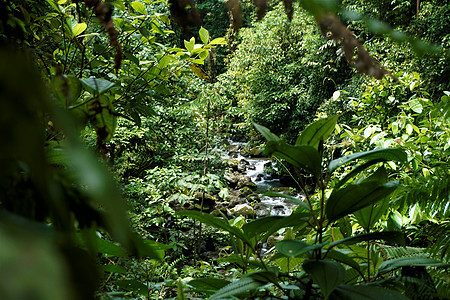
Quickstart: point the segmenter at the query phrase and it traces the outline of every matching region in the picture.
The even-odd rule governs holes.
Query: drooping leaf
[[[143,283],[136,280],[118,280],[114,282],[114,284],[127,291],[128,291],[144,296],[148,296],[148,287],[144,284]]]
[[[268,216],[257,219],[248,223],[244,224],[242,228],[247,236],[254,236],[266,232],[266,236],[272,234],[280,229],[286,227],[297,226],[307,221],[311,217],[307,214],[299,213],[295,213],[288,216]],[[265,239],[265,237],[262,238]]]
[[[297,139],[295,146],[304,145],[308,145],[314,147],[317,151],[320,141],[325,141],[335,128],[337,122],[338,116],[336,115],[325,118],[320,119],[312,123],[303,130]]]
[[[210,300],[227,299],[235,295],[244,294],[256,289],[261,286],[265,284],[264,282],[260,282],[254,279],[248,277],[246,278],[237,280],[227,285],[220,289],[213,295],[209,298]]]
[[[277,135],[273,134],[269,129],[265,127],[255,123],[253,123],[254,127],[269,141],[278,142],[280,139]]]
[[[322,247],[327,244],[329,243],[327,242],[326,242],[318,244],[310,245],[305,242],[298,240],[283,240],[281,241],[280,241],[275,245],[278,251],[284,255],[289,257],[293,257],[301,255],[309,251],[311,251]]]
[[[399,292],[385,288],[374,286],[361,286],[363,285],[356,286],[344,285],[340,285],[336,287],[330,296],[329,300],[372,300],[376,299],[391,300],[406,300],[409,299]]]
[[[373,150],[351,154],[346,156],[342,158],[334,159],[336,160],[331,161],[328,167],[329,172],[332,172],[343,165],[357,159],[363,159],[368,161],[371,160],[392,161],[405,162],[407,159],[407,155],[405,151],[400,149],[389,149],[379,148]]]
[[[371,166],[377,163],[384,161],[385,160],[379,159],[374,159],[362,164],[357,166],[343,178],[335,185],[334,189],[337,189],[343,185],[351,178],[359,174]]]
[[[202,278],[198,279],[195,279],[188,282],[188,284],[197,290],[202,291],[216,291],[222,288],[230,283],[230,281],[224,279],[214,278]]]
[[[210,45],[226,45],[227,43],[225,39],[223,38],[216,38],[212,40],[209,44]]]
[[[341,251],[332,249],[334,250],[330,250],[327,254],[327,257],[347,265],[355,269],[356,270],[360,270],[360,267],[358,263],[352,258],[346,254],[341,252]]]
[[[127,270],[123,267],[119,265],[116,265],[111,264],[107,265],[103,265],[101,266],[101,270],[106,271],[104,272],[109,272],[114,273],[123,274],[127,273]]]
[[[93,94],[99,95],[109,90],[115,86],[115,83],[112,82],[101,78],[90,77],[90,78],[81,79],[81,82],[87,90]]]
[[[260,282],[270,283],[274,283],[277,284],[278,282],[278,278],[276,273],[271,271],[256,271],[258,272],[254,272],[247,275],[247,277],[251,278]]]
[[[332,192],[325,206],[326,215],[330,221],[333,221],[359,210],[376,202],[386,197],[394,191],[399,185],[398,181],[389,182],[385,184],[381,184],[375,181],[370,181],[368,182],[363,182],[359,184],[353,184]]]
[[[263,196],[278,197],[285,198],[289,200],[295,204],[303,208],[308,211],[310,211],[310,207],[304,202],[297,198],[293,196],[282,193],[274,192],[267,192],[263,194]]]
[[[272,142],[269,141],[266,146],[265,151],[266,154],[271,154],[277,157],[285,160],[292,165],[298,168],[307,170],[307,171],[311,172],[314,176],[319,177],[321,172],[321,160],[319,152],[314,148],[310,146],[305,145],[297,146],[293,146],[285,143],[284,141]]]
[[[197,77],[206,81],[209,82],[209,77],[207,73],[197,64],[196,63],[192,63],[190,66],[190,67],[193,72]]]
[[[383,232],[378,232],[361,234],[348,237],[331,243],[328,249],[329,251],[334,247],[342,244],[349,245],[361,242],[373,240],[382,240],[388,242],[392,244],[404,245],[405,243],[404,237],[402,233],[395,231],[387,231]]]
[[[342,282],[345,277],[345,271],[344,267],[340,264],[336,262],[320,260],[305,260],[303,264],[303,269],[309,274],[310,274],[314,282],[319,286],[322,293],[326,300],[331,292]]]
[[[411,267],[416,267],[420,266],[425,267],[436,267],[445,266],[446,264],[441,261],[421,256],[406,256],[408,257],[403,257],[387,260],[381,263],[378,268],[379,272],[387,272],[397,268],[406,266]]]
[[[182,211],[175,213],[180,216],[190,217],[210,226],[226,231],[234,235],[244,241],[250,244],[249,238],[245,234],[241,229],[232,226],[222,219],[203,212],[190,210],[191,211]]]

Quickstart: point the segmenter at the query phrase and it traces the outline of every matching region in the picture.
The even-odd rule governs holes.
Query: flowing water
[[[283,187],[279,180],[280,179],[273,178],[265,172],[264,167],[272,164],[272,160],[268,158],[249,158],[243,157],[237,150],[237,156],[231,158],[228,152],[224,153],[222,157],[225,159],[231,159],[239,161],[242,164],[246,164],[246,169],[244,174],[250,177],[257,187],[256,192],[260,198],[263,205],[267,208],[266,212],[257,213],[258,215],[262,214],[271,215],[291,215],[293,204],[285,198],[277,197],[262,196],[266,191],[276,188]],[[244,147],[246,143],[230,141],[230,146]],[[296,196],[301,198],[301,194]]]

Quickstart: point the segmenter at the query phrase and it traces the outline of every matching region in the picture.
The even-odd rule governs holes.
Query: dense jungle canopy
[[[428,299],[450,299],[450,222],[449,165],[450,143],[450,2],[446,0],[211,0],[0,0],[0,140],[0,299]]]

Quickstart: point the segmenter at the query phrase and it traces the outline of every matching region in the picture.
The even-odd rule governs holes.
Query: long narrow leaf
[[[393,161],[404,162],[407,160],[407,156],[406,152],[400,149],[397,148],[393,149],[376,149],[368,151],[351,154],[346,156],[342,158],[334,159],[336,160],[331,161],[328,167],[329,172],[332,172],[343,165],[354,160],[359,159],[370,160]]]
[[[405,244],[404,236],[401,232],[393,231],[388,231],[384,232],[378,232],[362,234],[353,236],[336,241],[331,243],[328,249],[329,252],[332,248],[342,244],[349,245],[361,242],[373,240],[382,240],[391,243],[401,245]]]
[[[379,272],[387,272],[397,268],[406,266],[411,267],[417,266],[428,267],[437,267],[447,265],[441,261],[420,256],[406,256],[408,257],[403,257],[389,260],[382,262],[378,268]]]
[[[243,278],[245,279],[240,279],[229,284],[220,289],[213,295],[209,299],[211,300],[226,299],[233,296],[249,292],[256,289],[261,286],[265,284],[265,283],[255,280],[251,278]]]
[[[296,142],[295,146],[302,145],[308,145],[318,149],[318,146],[321,140],[324,141],[333,131],[336,125],[339,116],[335,115],[336,116],[332,116],[325,118],[323,118],[314,122],[305,128],[299,136]]]
[[[375,181],[370,181],[368,182],[363,182],[359,184],[353,184],[332,192],[326,204],[325,208],[327,217],[331,221],[333,221],[359,210],[386,197],[394,191],[399,185],[399,181],[394,181],[384,184],[380,184]]]

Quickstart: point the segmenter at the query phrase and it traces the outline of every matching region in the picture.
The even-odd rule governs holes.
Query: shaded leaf
[[[115,86],[115,83],[109,81],[104,79],[92,77],[89,78],[81,79],[81,83],[87,88],[87,90],[93,94],[101,94],[109,90]]]
[[[327,253],[327,257],[347,265],[355,269],[356,270],[360,270],[359,264],[352,258],[346,254],[339,251],[340,250],[333,250],[335,249],[331,250]]]
[[[425,267],[436,267],[445,266],[446,264],[441,261],[424,257],[418,256],[406,256],[408,257],[403,257],[387,260],[381,263],[378,268],[379,272],[387,272],[397,268],[406,266],[411,267],[416,267],[420,266]]]
[[[201,278],[199,279],[195,279],[188,282],[188,284],[197,290],[208,291],[214,291],[218,290],[222,288],[230,283],[230,281],[224,279],[212,278]]]
[[[391,149],[378,148],[373,150],[351,154],[344,157],[336,159],[330,162],[328,166],[328,171],[332,172],[343,165],[357,159],[372,160],[392,161],[405,162],[407,159],[407,155],[405,151],[397,148]]]
[[[127,291],[129,291],[143,296],[147,296],[148,294],[148,287],[144,284],[141,282],[134,280],[118,280],[114,282],[117,286]]]
[[[225,299],[229,297],[250,292],[265,284],[254,279],[250,278],[243,278],[245,279],[240,279],[233,282],[227,285],[220,289],[213,295],[209,298],[210,300],[219,299]]]
[[[329,300],[340,300],[338,299],[347,300],[372,300],[376,299],[391,300],[407,300],[408,298],[396,291],[380,287],[370,286],[358,286],[340,285],[334,290],[330,296]]]
[[[405,245],[404,235],[400,232],[394,231],[384,231],[386,232],[381,232],[367,233],[353,236],[336,241],[331,243],[328,249],[329,251],[334,247],[342,244],[349,245],[361,242],[373,240],[382,240],[394,244]]]
[[[338,219],[374,203],[386,197],[394,191],[399,185],[399,181],[394,181],[384,184],[380,184],[375,181],[371,181],[367,182],[363,182],[359,184],[353,184],[332,192],[325,206],[326,215],[331,222]]]
[[[222,219],[213,216],[207,213],[202,213],[204,212],[189,210],[191,211],[181,211],[176,213],[177,215],[182,216],[189,217],[197,220],[203,223],[216,228],[224,230],[234,235],[244,241],[250,244],[248,237],[244,233],[243,231],[236,227],[230,226],[227,222]]]
[[[305,242],[298,240],[284,240],[280,241],[275,245],[278,251],[284,255],[289,257],[293,257],[301,255],[309,251],[314,250],[320,248],[329,243],[330,242],[326,242],[319,244],[310,245]]]
[[[254,127],[269,141],[277,142],[281,139],[276,135],[272,133],[269,129],[261,125],[254,123],[253,122]]]
[[[345,270],[343,266],[336,262],[318,260],[306,260],[303,264],[303,269],[309,274],[310,274],[314,282],[319,286],[321,291],[326,299],[334,289],[342,282],[345,277]]]

